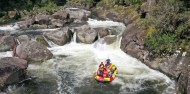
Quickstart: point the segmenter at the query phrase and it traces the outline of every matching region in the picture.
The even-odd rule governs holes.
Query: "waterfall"
[[[44,36],[43,37],[46,42],[47,42],[50,47],[54,47],[59,46],[53,42],[49,40]]]
[[[20,39],[16,39],[17,43],[20,44],[21,44],[19,40]]]
[[[77,43],[76,38],[76,33],[78,32],[74,32],[72,41],[75,43]]]

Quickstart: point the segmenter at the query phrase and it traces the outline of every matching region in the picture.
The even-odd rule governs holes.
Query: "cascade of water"
[[[17,38],[16,40],[18,44],[21,44],[19,40]]]
[[[8,51],[6,52],[0,52],[0,58],[7,57],[12,57],[13,55],[13,51]]]
[[[53,43],[53,42],[48,40],[44,35],[43,37],[46,42],[47,42],[50,47],[54,47],[59,46],[57,44]]]
[[[10,25],[5,25],[0,27],[0,30],[6,31],[9,30],[14,30],[19,29],[19,27],[17,23],[14,23]]]
[[[73,39],[72,39],[74,43],[77,43],[76,38],[76,32],[74,32],[73,37]]]
[[[100,40],[100,35],[98,31],[98,40]]]

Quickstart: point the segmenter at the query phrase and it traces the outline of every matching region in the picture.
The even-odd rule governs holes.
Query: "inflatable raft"
[[[113,64],[111,64],[108,68],[103,71],[103,75],[101,75],[98,73],[99,69],[96,73],[95,76],[95,80],[99,81],[100,82],[110,82],[114,80],[118,72],[118,71],[115,65]]]

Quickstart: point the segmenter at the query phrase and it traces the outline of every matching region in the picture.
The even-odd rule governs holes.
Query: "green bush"
[[[147,36],[145,36],[146,41],[145,42],[145,48],[147,49],[154,54],[162,55],[163,54],[170,54],[174,53],[177,49],[181,48],[181,49],[185,50],[189,49],[189,46],[190,42],[187,42],[190,40],[189,35],[190,37],[190,20],[189,16],[190,14],[189,9],[185,6],[185,3],[179,0],[159,0],[156,5],[153,6],[151,11],[149,12],[149,16],[143,20],[146,28],[150,28],[147,31]],[[154,29],[152,28],[151,30],[151,27],[155,27]]]
[[[145,44],[145,48],[149,49],[148,50],[154,54],[160,55],[165,54],[172,54],[178,47],[176,44],[178,39],[178,35],[174,34],[167,34],[159,32],[154,33],[151,37],[150,35],[149,39],[148,37]]]
[[[144,0],[113,0],[114,3],[120,5],[128,5],[126,6],[132,5],[136,5],[140,6]]]

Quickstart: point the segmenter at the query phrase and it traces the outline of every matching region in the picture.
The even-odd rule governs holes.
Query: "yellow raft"
[[[112,64],[106,68],[108,68],[108,70],[104,70],[103,75],[103,76],[98,75],[98,73],[95,74],[95,80],[102,82],[110,82],[114,80],[118,72],[118,71],[115,65],[113,64]],[[111,76],[108,76],[108,71],[112,71]]]

